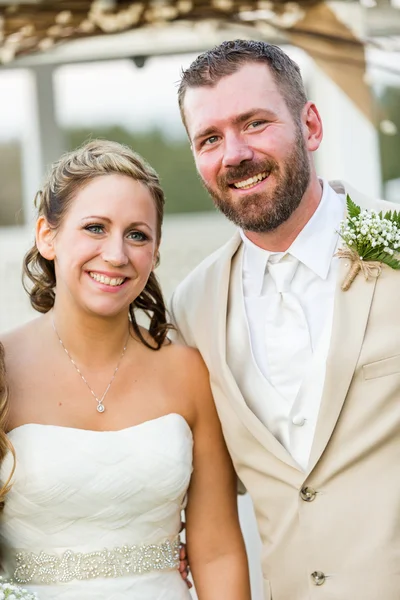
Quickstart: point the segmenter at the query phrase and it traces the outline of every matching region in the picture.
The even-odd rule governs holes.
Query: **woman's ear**
[[[153,270],[159,266],[160,262],[160,254],[158,248],[154,256],[153,261],[153,265],[152,270]]]
[[[54,260],[55,256],[54,243],[55,232],[49,225],[47,221],[44,216],[40,216],[37,221],[36,226],[36,245],[40,254],[47,260]]]

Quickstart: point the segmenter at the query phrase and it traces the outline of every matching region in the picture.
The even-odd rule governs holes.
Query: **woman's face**
[[[56,276],[56,301],[64,304],[75,305],[99,316],[110,317],[127,311],[129,305],[142,291],[155,264],[158,247],[157,232],[157,214],[154,200],[148,188],[142,183],[128,176],[116,174],[97,177],[81,188],[71,203],[58,230],[52,232],[43,216],[37,222],[37,243],[40,253],[46,258],[54,261]]]

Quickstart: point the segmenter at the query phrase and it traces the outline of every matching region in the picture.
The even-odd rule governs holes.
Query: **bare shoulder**
[[[25,323],[20,326],[9,331],[1,335],[1,340],[4,345],[12,345],[30,337],[35,335],[41,327],[44,317],[44,315],[41,315]]]
[[[7,368],[14,366],[17,364],[23,364],[25,357],[34,355],[36,349],[40,343],[41,337],[39,334],[43,317],[38,317],[29,322],[2,335],[0,340],[4,347],[5,353],[5,360]]]
[[[181,394],[191,406],[191,408],[195,415],[201,411],[214,410],[214,404],[211,391],[209,379],[209,372],[198,350],[178,343],[170,343],[164,350],[168,372],[173,373]]]
[[[169,342],[164,348],[165,359],[169,362],[169,367],[180,371],[183,379],[191,381],[194,379],[200,381],[205,378],[208,382],[208,371],[204,362],[198,350],[176,342]]]

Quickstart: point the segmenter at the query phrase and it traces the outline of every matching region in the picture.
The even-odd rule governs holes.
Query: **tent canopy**
[[[35,57],[39,57],[37,64],[68,62],[88,59],[83,50],[78,47],[73,57],[58,50],[69,45],[66,41],[97,37],[103,47],[93,53],[93,59],[115,58],[125,56],[137,57],[169,52],[198,51],[233,36],[254,37],[280,44],[288,43],[304,49],[352,100],[367,117],[371,118],[369,94],[364,78],[365,68],[364,48],[368,41],[375,45],[382,43],[382,37],[400,51],[400,9],[395,7],[400,0],[358,0],[328,3],[317,0],[299,0],[295,2],[283,0],[109,0],[59,0],[55,2],[44,0],[33,0],[20,4],[14,1],[0,0],[0,66],[35,66]],[[142,42],[135,45],[131,38],[120,41],[120,55],[112,47],[112,40],[132,34],[136,30],[142,34]],[[197,26],[209,24],[221,32],[219,36],[202,36]],[[188,24],[193,32],[197,28],[197,43],[189,42],[186,37],[181,44],[179,40]],[[374,22],[381,40],[372,39]],[[162,40],[166,30],[168,34],[164,47]]]
[[[0,34],[1,58],[3,63],[11,61],[16,56],[48,49],[63,41],[99,35],[110,34],[151,26],[160,28],[167,24],[180,22],[193,23],[208,21],[221,21],[238,25],[259,25],[266,24],[277,29],[284,30],[291,27],[304,16],[304,10],[317,3],[317,0],[299,0],[295,3],[282,1],[274,2],[259,0],[247,0],[243,1],[231,0],[148,0],[138,1],[114,0],[96,0],[90,1],[62,0],[52,2],[40,1],[21,4],[10,2],[0,3]]]

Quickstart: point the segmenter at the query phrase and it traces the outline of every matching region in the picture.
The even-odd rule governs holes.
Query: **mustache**
[[[220,186],[227,187],[238,181],[247,179],[257,175],[262,172],[266,171],[270,173],[275,170],[279,170],[278,164],[272,159],[261,161],[252,161],[244,162],[236,166],[228,168],[223,175],[218,176],[218,185]]]

